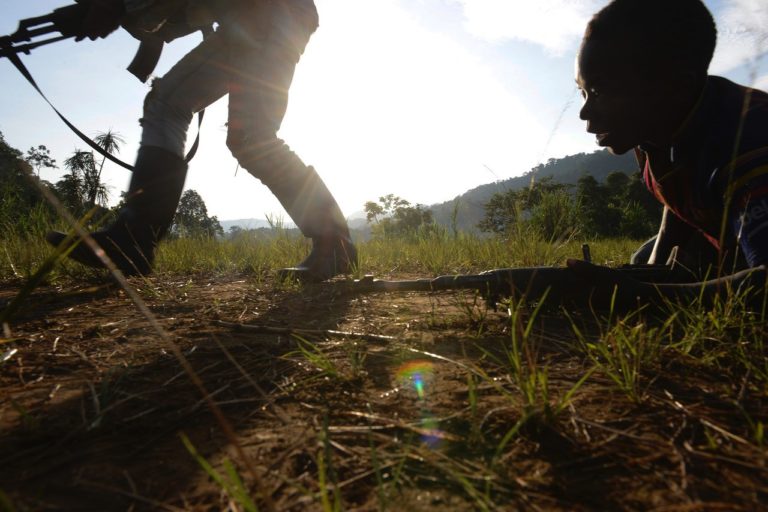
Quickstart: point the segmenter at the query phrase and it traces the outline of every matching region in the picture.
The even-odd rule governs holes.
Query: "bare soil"
[[[343,510],[768,510],[768,452],[755,441],[755,422],[768,423],[766,393],[744,388],[744,376],[716,371],[694,359],[673,358],[643,377],[643,400],[632,401],[598,370],[574,393],[569,405],[556,415],[546,405],[556,404],[592,366],[575,344],[569,320],[554,313],[536,317],[536,351],[529,362],[546,371],[549,395],[529,408],[504,359],[511,335],[507,312],[487,309],[471,295],[453,293],[344,295],[328,283],[299,289],[247,276],[160,276],[132,282],[168,336],[163,339],[117,286],[95,282],[36,289],[6,329],[0,351],[0,489],[16,510],[225,510],[235,504],[220,485],[214,482],[181,442],[180,433],[187,435],[199,454],[223,473],[223,460],[230,459],[261,510],[322,510],[324,500],[339,500]],[[174,355],[170,343],[182,350],[212,400],[220,407],[235,437],[230,437]],[[0,283],[0,310],[17,294],[21,283]],[[272,328],[270,333],[235,327],[231,323]],[[572,320],[589,325],[586,315]]]

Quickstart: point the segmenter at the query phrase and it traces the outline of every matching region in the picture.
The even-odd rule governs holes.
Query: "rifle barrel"
[[[55,16],[53,12],[48,14],[36,17],[24,19],[19,22],[19,28],[16,33],[20,33],[28,31],[32,27],[48,23],[52,25],[55,23]]]
[[[51,38],[32,45],[21,45],[15,48],[24,48],[15,52],[22,52],[27,53],[33,48],[78,35],[82,22],[88,10],[87,4],[77,3],[59,8],[48,14],[21,20],[16,31],[10,35],[0,37],[0,41],[7,52],[11,51],[10,47],[15,43],[31,42],[34,37],[43,36],[54,32],[58,32],[64,37],[56,39]]]
[[[464,289],[485,292],[501,292],[514,289],[520,291],[525,291],[531,281],[538,277],[545,281],[551,281],[553,277],[562,275],[563,268],[557,267],[533,267],[531,268],[515,268],[491,270],[476,274],[456,275],[444,275],[429,279],[401,280],[392,281],[375,279],[371,276],[367,276],[362,279],[348,283],[344,286],[348,291],[356,293],[400,291],[438,291]]]
[[[368,276],[358,280],[337,283],[337,286],[345,292],[354,293],[422,291],[423,292],[453,290],[475,290],[489,298],[505,296],[525,296],[532,300],[536,300],[546,294],[559,295],[557,289],[570,286],[570,293],[583,292],[587,297],[592,287],[588,282],[578,283],[575,277],[569,273],[566,267],[543,267],[528,267],[495,269],[475,274],[457,275],[444,275],[433,278],[409,280],[381,280]],[[637,281],[649,283],[678,282],[689,282],[693,279],[682,269],[675,269],[665,265],[624,265],[618,269]]]
[[[7,57],[10,55],[22,53],[27,54],[32,50],[36,48],[70,38],[75,36],[59,36],[47,39],[30,43],[15,45],[6,45],[4,41],[0,40],[0,58]]]

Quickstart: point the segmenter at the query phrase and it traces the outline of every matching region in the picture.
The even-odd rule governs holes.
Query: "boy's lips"
[[[607,130],[599,128],[596,128],[592,126],[587,126],[587,132],[594,135],[596,141],[598,145],[602,145],[603,141],[611,135],[611,132]]]
[[[596,133],[595,136],[596,141],[598,145],[602,146],[606,145],[605,144],[606,139],[610,136],[610,132],[604,132],[602,133]]]

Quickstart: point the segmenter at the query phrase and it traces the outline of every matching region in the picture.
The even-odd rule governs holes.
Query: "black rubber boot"
[[[290,279],[305,282],[322,282],[337,275],[351,273],[357,266],[357,252],[347,230],[346,234],[339,233],[334,236],[313,239],[313,246],[309,255],[300,263],[294,267],[280,269],[277,274],[282,280]]]
[[[261,172],[252,173],[266,185],[280,202],[304,236],[313,240],[313,250],[303,261],[293,267],[278,270],[278,278],[297,280],[303,282],[320,282],[341,274],[350,273],[357,265],[357,250],[352,242],[346,220],[333,196],[313,166],[306,166],[282,141],[278,141],[278,147],[271,151],[269,159],[263,156],[263,150],[259,153],[260,157],[250,159],[260,164],[249,165],[248,160],[241,164],[247,169],[259,169]]]
[[[346,220],[331,192],[313,167],[305,165],[294,156],[291,172],[280,173],[280,179],[265,183],[279,200],[302,233],[313,241],[311,253],[296,266],[278,270],[278,278],[289,279],[305,282],[319,282],[327,280],[337,275],[351,273],[358,265],[357,251],[352,241]]]
[[[121,211],[117,220],[108,228],[90,234],[106,254],[125,275],[146,275],[151,273],[155,249],[170,227],[183,189],[187,168],[186,162],[180,157],[161,148],[148,146],[140,148],[126,198],[125,206]],[[81,242],[69,254],[70,258],[85,265],[96,268],[105,268],[101,261],[86,244]],[[49,232],[46,238],[49,243],[58,247],[65,241],[66,234],[58,232]]]

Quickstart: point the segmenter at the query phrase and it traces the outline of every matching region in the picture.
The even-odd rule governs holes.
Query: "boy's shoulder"
[[[701,161],[706,167],[705,172],[709,174],[705,188],[706,194],[714,204],[729,204],[742,207],[750,198],[765,195],[768,190],[768,93],[738,84],[724,78],[712,76],[709,80],[703,118],[700,145]],[[703,172],[698,175],[703,178],[708,175]]]
[[[707,91],[704,98],[701,137],[697,142],[703,151],[707,153],[710,166],[718,170],[717,174],[722,178],[726,173],[731,180],[747,173],[756,166],[768,165],[768,93],[760,90],[738,84],[722,77],[712,76],[708,79]]]
[[[707,88],[706,121],[712,140],[707,141],[723,147],[723,151],[730,153],[723,156],[742,155],[748,152],[768,145],[768,93],[760,90],[738,84],[722,77],[709,76]],[[732,142],[731,148],[726,146],[725,142]]]

